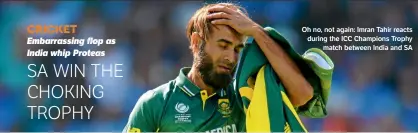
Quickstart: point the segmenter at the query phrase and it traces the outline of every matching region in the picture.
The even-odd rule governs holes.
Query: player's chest
[[[180,100],[177,102],[172,102],[166,105],[163,116],[162,116],[159,127],[162,132],[166,131],[169,132],[207,132],[205,131],[214,132],[236,132],[240,125],[239,123],[241,118],[237,113],[239,113],[237,109],[236,110],[231,102],[228,98],[220,98],[218,99],[214,99],[208,100],[204,102],[198,99],[190,100]]]

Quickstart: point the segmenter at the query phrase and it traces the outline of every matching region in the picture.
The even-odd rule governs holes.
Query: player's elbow
[[[300,87],[301,89],[300,93],[296,96],[291,99],[293,106],[298,107],[304,105],[311,99],[312,99],[313,95],[313,88],[309,83],[306,85],[304,85]]]

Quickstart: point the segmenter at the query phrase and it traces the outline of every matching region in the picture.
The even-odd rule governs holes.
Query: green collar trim
[[[175,85],[179,87],[180,87],[181,90],[189,96],[192,97],[198,95],[196,94],[200,94],[201,89],[195,85],[195,84],[190,81],[186,75],[186,74],[190,72],[191,68],[189,67],[183,67],[185,68],[181,68],[179,74],[175,80]],[[216,92],[215,93],[222,97],[223,97],[227,95],[227,91],[225,89],[221,89]]]

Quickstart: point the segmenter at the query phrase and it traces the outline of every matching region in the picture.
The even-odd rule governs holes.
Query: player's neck
[[[206,90],[208,95],[214,94],[213,93],[214,88],[213,90],[213,88],[207,85],[206,85],[201,76],[201,75],[196,67],[192,67],[192,69],[190,71],[187,76],[190,81],[202,90]]]

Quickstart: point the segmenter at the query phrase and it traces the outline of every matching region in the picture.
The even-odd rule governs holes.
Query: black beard
[[[205,84],[212,87],[213,88],[215,92],[220,89],[228,87],[228,86],[232,80],[233,75],[232,71],[231,73],[217,73],[215,69],[214,70],[214,65],[211,57],[203,50],[204,44],[202,44],[199,49],[199,52],[197,62],[197,68]]]

